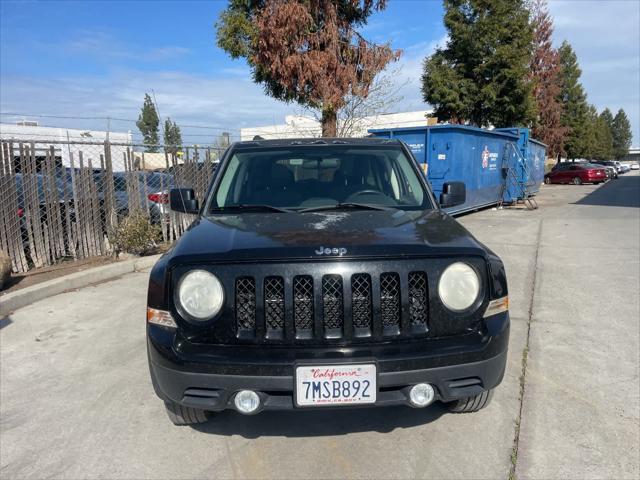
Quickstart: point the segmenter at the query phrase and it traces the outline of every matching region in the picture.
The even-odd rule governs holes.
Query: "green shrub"
[[[116,255],[122,252],[140,255],[150,254],[156,247],[161,235],[160,227],[152,224],[147,216],[141,213],[133,213],[121,219],[113,234],[111,242],[115,251]]]

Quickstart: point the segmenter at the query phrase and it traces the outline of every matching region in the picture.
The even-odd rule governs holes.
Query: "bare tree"
[[[396,79],[400,77],[401,68],[397,67],[383,73],[376,78],[371,86],[367,97],[356,95],[348,95],[345,105],[338,114],[337,136],[342,137],[350,137],[358,135],[375,124],[375,117],[379,115],[393,112],[397,104],[405,98],[399,92],[409,83],[409,79],[397,84]]]

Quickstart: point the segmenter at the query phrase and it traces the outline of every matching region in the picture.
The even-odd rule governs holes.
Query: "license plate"
[[[300,366],[296,368],[296,405],[302,407],[365,404],[375,403],[377,391],[376,378],[376,366],[372,364],[357,364],[350,365]]]

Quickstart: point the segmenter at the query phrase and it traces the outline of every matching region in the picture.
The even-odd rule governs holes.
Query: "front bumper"
[[[497,386],[503,378],[506,363],[509,331],[509,313],[502,313],[485,320],[486,330],[483,334],[472,335],[462,341],[459,337],[401,344],[362,347],[355,349],[336,348],[300,349],[262,349],[252,355],[238,347],[233,348],[208,346],[209,355],[204,356],[197,350],[175,342],[175,334],[159,327],[148,327],[148,347],[149,365],[154,389],[160,398],[194,408],[212,411],[219,411],[233,407],[233,397],[238,390],[255,390],[261,398],[261,410],[294,409],[294,373],[296,364],[309,365],[363,363],[376,363],[378,392],[375,406],[409,405],[408,392],[411,385],[424,382],[433,385],[436,391],[436,400],[447,402],[475,395]]]

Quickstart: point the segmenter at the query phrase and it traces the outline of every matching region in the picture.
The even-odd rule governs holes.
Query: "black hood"
[[[198,218],[168,253],[170,264],[205,262],[217,262],[322,259],[374,257],[388,258],[412,256],[472,255],[486,256],[485,248],[465,229],[447,214],[437,210],[419,211],[392,210],[388,211],[341,211],[297,213],[246,213],[235,215],[221,215]],[[339,250],[339,254],[321,252],[320,247]]]

